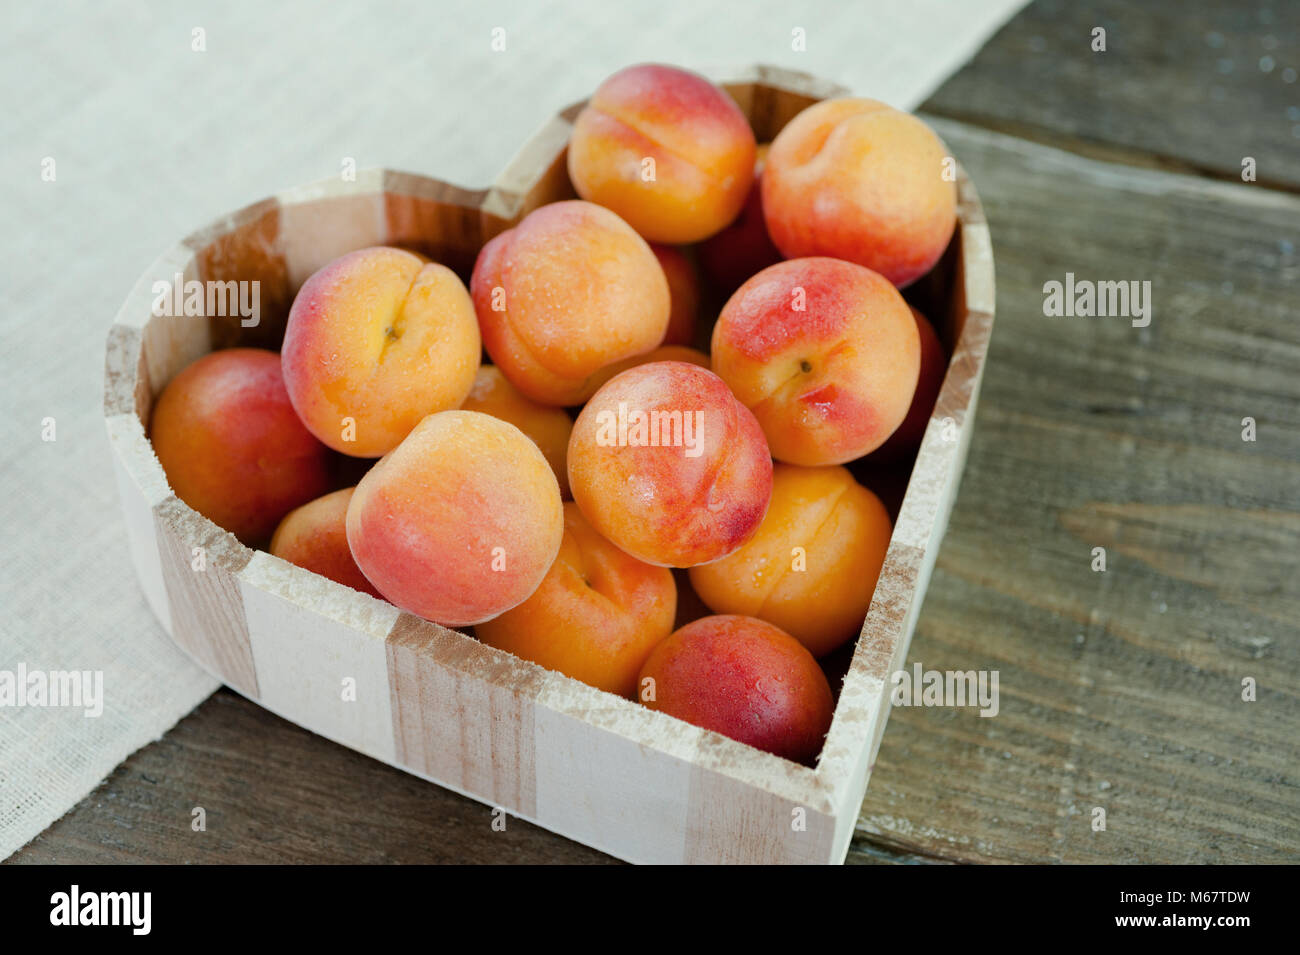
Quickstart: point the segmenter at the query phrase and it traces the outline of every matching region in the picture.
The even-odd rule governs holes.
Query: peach
[[[650,352],[609,365],[596,374],[594,379],[600,386],[622,372],[634,367],[660,361],[678,361],[690,363],[706,369],[710,369],[710,357],[703,352],[691,347],[680,345],[663,345]]]
[[[359,483],[346,512],[346,533],[351,552],[363,574],[385,598],[402,609],[448,626],[479,624],[523,602],[536,590],[558,553],[563,531],[562,501],[555,476],[538,446],[513,425],[481,412],[454,410],[436,413],[423,419],[396,448],[379,461]]]
[[[349,487],[327,494],[291,511],[280,523],[271,539],[269,550],[273,555],[351,588],[378,597],[378,593],[361,572],[351,554],[346,536],[345,520],[347,509],[356,488]]]
[[[461,406],[462,410],[482,412],[513,424],[536,443],[555,473],[563,497],[569,498],[566,456],[568,443],[572,428],[572,420],[566,410],[536,403],[525,397],[511,385],[497,367],[483,364],[479,370],[469,394]]]
[[[708,278],[720,292],[729,295],[749,278],[765,268],[782,260],[782,256],[769,236],[763,213],[761,193],[762,173],[768,149],[768,144],[760,144],[756,155],[755,179],[737,219],[719,233],[700,244],[698,254],[701,267]]]
[[[606,365],[652,350],[663,341],[670,314],[670,290],[664,272],[647,243],[612,211],[575,199],[550,204],[533,211],[519,225],[496,236],[482,248],[472,274],[471,290],[485,346],[495,365],[524,396],[547,405],[575,405],[584,401],[596,390],[592,376]]]
[[[893,531],[885,507],[871,491],[856,482],[847,469],[837,466],[806,468],[778,463],[774,468],[771,504],[758,532],[736,552],[713,563],[689,569],[693,589],[715,613],[755,616],[775,625],[795,637],[816,657],[822,657],[860,632]]]
[[[894,432],[871,456],[871,460],[888,461],[899,460],[915,452],[922,441],[947,371],[947,355],[931,323],[913,307],[912,313],[917,325],[921,348],[919,378],[912,402],[902,424]]]
[[[688,346],[692,345],[695,339],[696,324],[700,305],[700,294],[699,283],[695,267],[683,252],[676,248],[652,243],[651,248],[664,271],[668,283],[670,295],[670,314],[667,331],[662,344]]]
[[[153,447],[173,491],[185,503],[246,543],[263,542],[288,511],[326,492],[330,486],[329,452],[304,426],[295,413],[285,387],[279,354],[261,349],[235,348],[211,352],[187,366],[166,385],[153,408],[150,431]]]
[[[679,629],[653,650],[641,671],[639,685],[640,699],[650,708],[796,762],[811,763],[820,752],[833,715],[832,695],[827,679],[814,658],[798,641],[772,624],[747,616],[721,615],[701,618]]]
[[[710,369],[710,357],[703,352],[691,347],[680,345],[664,345],[632,361],[637,365],[663,361],[676,361],[690,363],[706,369]]]
[[[827,99],[804,110],[782,129],[771,145],[762,182],[762,204],[768,230],[775,245],[787,258],[825,256],[844,259],[876,270],[901,289],[932,269],[946,248],[956,225],[957,183],[946,174],[951,167],[945,147],[932,130],[918,118],[870,99]]]
[[[676,608],[676,589],[672,570],[643,563],[619,549],[594,530],[574,503],[564,504],[564,533],[558,556],[538,588],[525,602],[476,628],[477,637],[485,643],[614,694],[629,697],[635,693],[637,674],[651,650],[672,632]]]
[[[915,321],[898,290],[881,276],[861,266],[830,258],[788,260],[766,269],[746,282],[726,303],[713,331],[712,368],[759,420],[774,457],[787,463],[813,466],[844,463],[876,449],[898,427],[907,413],[919,377],[920,347]]]
[[[374,247],[351,252],[327,264],[308,279],[294,299],[281,350],[285,381],[294,407],[310,431],[331,448],[357,457],[376,457],[391,451],[427,414],[457,407],[469,391],[482,354],[478,326],[469,294],[455,273],[414,253],[394,248]]]
[[[755,151],[755,138],[743,113],[726,92],[699,75],[670,66],[646,64],[620,70],[602,83],[577,117],[568,150],[568,173],[579,196],[612,209],[649,241],[689,245],[715,234],[737,217],[752,182]]]
[[[595,530],[638,559],[655,565],[685,567],[724,557],[750,538],[763,518],[771,492],[772,466],[766,443],[755,417],[731,395],[722,380],[706,369],[679,360],[645,364],[620,373],[600,388],[576,420],[568,451],[570,485],[576,502]]]

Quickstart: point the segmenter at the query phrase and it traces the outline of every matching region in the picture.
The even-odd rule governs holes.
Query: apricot
[[[351,552],[363,574],[385,598],[402,609],[448,626],[478,624],[522,603],[536,590],[558,553],[563,531],[562,501],[554,473],[537,445],[512,424],[480,412],[453,410],[426,416],[393,451],[380,460],[360,481],[346,511],[346,533]]]
[[[700,292],[698,278],[695,267],[683,252],[676,248],[652,243],[651,248],[663,269],[668,283],[670,295],[670,314],[667,331],[661,344],[687,346],[694,344],[697,319],[700,306]]]
[[[638,559],[654,565],[684,567],[715,560],[734,551],[753,535],[766,511],[771,490],[772,466],[768,449],[755,417],[731,395],[722,380],[708,370],[685,362],[664,360],[623,371],[600,388],[575,421],[568,452],[570,485],[576,502],[595,530]]]
[[[703,352],[691,347],[680,345],[664,345],[645,355],[632,360],[637,363],[633,366],[661,361],[678,361],[696,365],[706,369],[710,369],[710,357]]]
[[[737,219],[721,231],[698,246],[698,258],[703,272],[720,292],[729,295],[749,278],[783,258],[769,236],[763,213],[761,190],[762,176],[769,144],[760,144],[756,153],[755,178]]]
[[[271,539],[269,550],[273,555],[351,588],[378,597],[378,593],[358,568],[348,546],[345,523],[347,508],[356,488],[349,487],[329,493],[291,511],[280,523]]]
[[[912,313],[917,325],[921,350],[918,382],[909,410],[903,421],[895,431],[870,457],[874,461],[892,461],[902,459],[915,452],[921,444],[947,371],[947,355],[932,325],[920,312],[912,308]]]
[[[689,569],[693,589],[715,613],[755,616],[775,625],[799,640],[815,657],[823,656],[857,635],[867,614],[893,529],[884,505],[872,492],[855,481],[847,469],[837,466],[806,468],[779,463],[774,467],[772,495],[767,514],[755,535],[736,552],[713,563]]]
[[[329,452],[300,422],[285,387],[279,354],[261,349],[235,348],[211,352],[188,365],[166,385],[154,406],[149,433],[156,454],[174,493],[189,506],[248,544],[264,541],[288,511],[326,492],[330,486]]]
[[[957,191],[946,149],[934,132],[920,119],[871,99],[842,98],[822,101],[804,110],[783,128],[772,143],[762,179],[762,203],[766,224],[774,244],[787,257],[832,256],[872,268],[901,289],[929,271],[943,254],[956,226]]]
[[[485,643],[614,694],[629,697],[634,694],[638,672],[652,648],[672,632],[676,609],[676,588],[672,571],[638,561],[596,533],[573,502],[564,504],[564,533],[558,556],[536,591],[525,602],[476,628],[477,637]]]
[[[814,658],[797,640],[772,624],[747,616],[721,615],[701,618],[679,629],[652,651],[640,673],[640,696],[646,706],[792,761],[810,763],[818,756],[830,726],[833,710],[832,694],[827,679]]]
[[[377,457],[393,449],[427,414],[457,407],[470,390],[482,354],[478,326],[468,291],[453,271],[416,254],[395,248],[375,247],[349,253],[324,266],[305,282],[291,307],[282,350],[284,377],[294,407],[311,433],[334,450],[360,457]]]
[[[491,365],[482,365],[479,370],[468,396],[461,406],[462,410],[483,412],[513,424],[536,443],[555,473],[563,497],[569,498],[566,456],[568,443],[572,428],[572,419],[564,409],[539,404],[527,398],[511,385],[499,369]]]
[[[787,463],[814,466],[844,463],[878,448],[905,418],[917,384],[920,360],[919,334],[907,304],[893,285],[870,269],[840,260],[821,257],[786,261],[767,268],[746,282],[726,303],[712,333],[712,368],[759,420],[774,457]]]
[[[650,352],[607,366],[595,375],[595,380],[601,385],[626,370],[642,365],[660,361],[680,361],[690,363],[706,369],[710,369],[710,357],[703,352],[691,347],[680,345],[663,345]]]
[[[670,66],[646,64],[623,69],[602,82],[576,120],[568,150],[568,174],[579,196],[614,210],[648,241],[687,245],[715,234],[737,217],[752,182],[755,151],[755,137],[743,113],[726,92],[699,75]]]
[[[471,291],[485,346],[493,361],[515,388],[533,401],[553,405],[581,404],[596,390],[592,376],[606,365],[652,350],[661,343],[668,326],[670,303],[668,282],[649,245],[613,212],[588,202],[573,200],[545,205],[487,243],[479,254],[471,280]]]

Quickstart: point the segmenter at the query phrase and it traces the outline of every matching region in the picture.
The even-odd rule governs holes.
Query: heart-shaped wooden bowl
[[[941,264],[908,294],[934,321],[953,358],[908,485],[874,598],[844,679],[828,738],[815,769],[798,765],[556,674],[246,546],[181,502],[171,491],[146,434],[153,400],[176,372],[209,350],[239,344],[278,348],[293,293],[311,273],[345,251],[382,244],[410,247],[467,274],[482,244],[539,205],[573,196],[564,154],[578,103],[541,128],[489,189],[466,190],[421,175],[381,170],[297,188],[233,213],[190,236],[151,265],[128,296],[107,338],[104,405],[132,558],[149,603],[174,641],[214,676],[266,708],[318,734],[618,857],[637,862],[840,862],[845,855],[889,711],[889,675],[902,666],[965,460],[994,311],[994,270],[989,234],[974,187],[958,169],[960,225]],[[723,83],[748,117],[760,142],[769,141],[800,109],[846,90],[801,74],[759,66]],[[153,285],[183,279],[261,282],[261,324],[242,329],[238,318],[155,317]]]

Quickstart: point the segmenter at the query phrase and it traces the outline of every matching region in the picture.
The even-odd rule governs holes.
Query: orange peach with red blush
[[[690,346],[694,343],[698,312],[700,307],[700,290],[696,268],[682,251],[674,247],[651,243],[651,248],[664,271],[670,291],[670,314],[668,326],[662,345]]]
[[[661,361],[678,361],[696,365],[706,369],[710,368],[710,360],[708,355],[703,352],[691,347],[679,345],[665,345],[635,360],[636,365],[645,364]]]
[[[570,485],[575,500],[595,530],[638,559],[655,565],[685,567],[718,559],[737,549],[755,532],[766,511],[771,490],[772,465],[765,439],[753,415],[734,398],[721,379],[706,369],[681,361],[660,361],[623,371],[601,387],[580,413],[574,427],[568,454]]]
[[[448,626],[479,624],[523,602],[536,590],[558,553],[563,531],[562,501],[554,473],[537,445],[512,424],[480,412],[453,410],[430,415],[418,424],[398,447],[379,461],[360,481],[347,509],[346,536],[357,566],[381,594],[399,608]]]
[[[357,457],[377,457],[390,451],[428,414],[457,407],[468,392],[481,358],[478,324],[468,292],[454,272],[417,254],[395,248],[375,247],[349,253],[329,263],[310,277],[293,300],[281,354],[285,380],[294,408],[310,431],[331,448]]]
[[[661,344],[668,326],[670,310],[669,286],[663,270],[648,244],[613,212],[591,203],[575,200],[547,204],[529,214],[521,223],[490,240],[480,252],[472,275],[471,291],[485,346],[494,363],[518,391],[537,403],[572,406],[586,400],[595,390],[593,376],[605,366],[651,350]]]
[[[564,504],[564,534],[558,556],[537,590],[525,602],[476,628],[476,636],[485,643],[614,694],[629,697],[634,693],[638,673],[649,652],[672,632],[676,608],[676,588],[672,570],[640,562],[595,532],[574,503]]]
[[[287,512],[326,492],[330,486],[329,452],[301,423],[286,391],[279,354],[261,349],[233,348],[209,353],[187,366],[167,384],[153,407],[149,437],[170,486],[183,502],[248,544],[265,540]]]
[[[691,583],[698,596],[716,613],[739,614],[761,618],[795,636],[815,657],[822,657],[858,634],[865,618],[892,534],[892,525],[883,503],[841,466],[806,468],[778,463],[774,468],[772,497],[766,517],[756,534],[736,552],[716,562],[689,569]]]
[[[783,258],[769,236],[763,213],[761,190],[762,174],[768,149],[768,144],[760,144],[756,155],[755,180],[737,219],[719,233],[700,244],[698,254],[701,268],[720,292],[729,295],[749,278]]]
[[[726,92],[700,75],[669,66],[645,63],[622,70],[602,82],[576,120],[567,153],[569,176],[579,196],[612,209],[649,241],[673,244],[691,244],[716,233],[737,217],[752,183],[756,141],[744,114]]]
[[[482,365],[479,370],[469,394],[461,406],[461,410],[482,412],[513,424],[537,444],[555,473],[563,497],[569,497],[566,459],[568,443],[572,428],[572,420],[566,410],[536,403],[522,395],[494,365]]]
[[[358,568],[347,543],[345,523],[347,509],[355,489],[350,487],[327,494],[293,510],[280,522],[269,544],[270,553],[287,561],[344,585],[376,597],[380,596]]]
[[[663,345],[650,352],[607,366],[594,376],[600,386],[625,370],[643,365],[661,361],[678,361],[696,365],[706,369],[710,369],[710,359],[708,355],[694,348],[682,345]]]
[[[872,461],[892,461],[904,458],[918,449],[922,441],[947,371],[947,355],[931,323],[917,309],[911,308],[920,338],[921,354],[918,384],[909,410],[903,422],[883,445],[869,456]]]
[[[917,384],[920,361],[920,339],[909,307],[892,284],[870,269],[834,258],[793,259],[770,267],[747,281],[726,303],[714,329],[711,352],[712,368],[760,422],[774,457],[788,463],[812,466],[846,463],[879,447],[905,419]]]
[[[802,111],[783,128],[771,145],[762,179],[762,204],[769,235],[786,258],[824,256],[844,259],[876,270],[901,289],[929,271],[942,255],[955,229],[957,193],[952,160],[936,134],[919,118],[869,99],[845,98],[821,101]]]
[[[679,629],[654,649],[641,671],[639,694],[645,706],[793,761],[811,764],[820,751],[831,723],[833,708],[831,688],[816,660],[797,640],[770,623],[746,616],[724,615],[703,617]]]

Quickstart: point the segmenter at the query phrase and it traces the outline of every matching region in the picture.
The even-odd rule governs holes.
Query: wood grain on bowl
[[[153,399],[180,368],[213,349],[239,343],[276,347],[293,294],[311,273],[344,252],[385,243],[417,250],[466,275],[482,245],[541,204],[573,197],[563,157],[578,103],[546,124],[488,190],[466,190],[421,176],[382,170],[296,188],[223,218],[162,255],[133,288],[108,335],[104,405],[133,561],[148,601],[173,640],[215,676],[268,709],[328,738],[613,855],[637,862],[842,862],[888,714],[888,675],[902,666],[965,459],[994,312],[993,252],[975,188],[959,168],[959,228],[937,269],[908,292],[937,328],[953,357],[907,489],[872,604],[843,683],[829,735],[815,768],[789,762],[536,666],[262,552],[254,552],[173,496],[145,434]],[[764,142],[804,107],[845,90],[804,75],[759,66],[724,84]],[[153,316],[153,284],[178,275],[202,281],[256,280],[263,283],[261,320],[250,330],[229,319]]]

